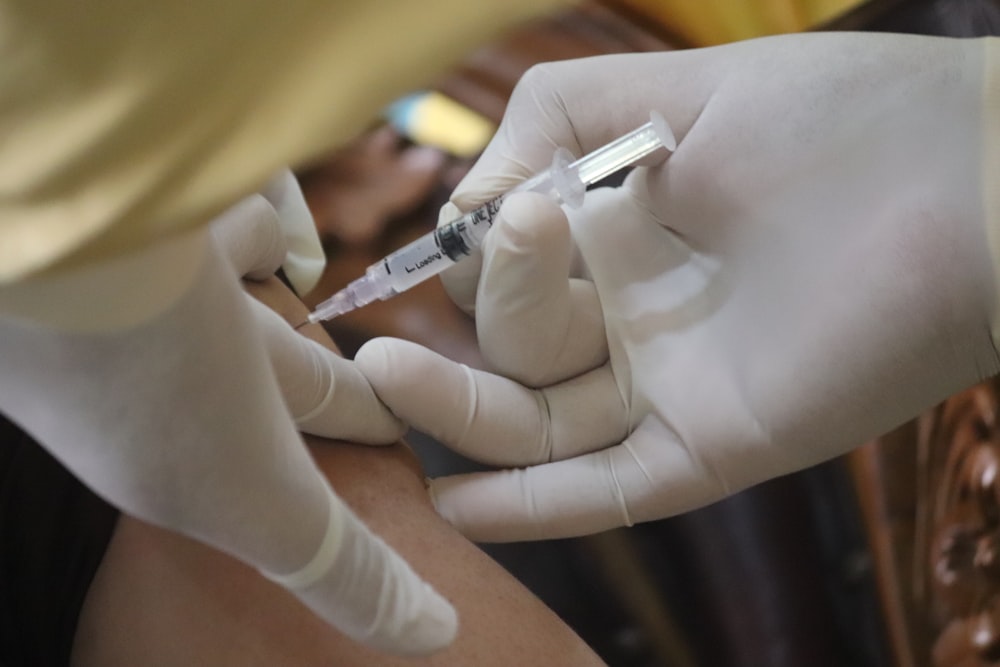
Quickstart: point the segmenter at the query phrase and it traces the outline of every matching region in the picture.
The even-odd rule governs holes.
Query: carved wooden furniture
[[[848,456],[870,543],[886,633],[896,667],[983,667],[1000,664],[1000,489],[997,478],[1000,473],[1000,384],[996,378],[955,396],[917,418]],[[836,22],[834,29],[865,29],[967,37],[1000,33],[1000,1],[890,0],[867,4]]]
[[[974,667],[1000,664],[1000,420],[1000,381],[995,379],[958,394],[927,413],[858,451],[851,457],[876,559],[882,601],[896,666]]]

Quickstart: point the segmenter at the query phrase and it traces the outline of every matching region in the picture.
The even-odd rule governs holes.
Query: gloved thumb
[[[601,307],[592,282],[569,278],[573,246],[568,222],[560,206],[550,198],[534,193],[517,193],[506,199],[491,233],[487,236],[476,307],[477,334],[484,357],[498,372],[529,386],[546,386],[597,367],[607,359],[607,346]]]
[[[427,655],[443,648],[454,640],[458,624],[456,612],[450,603],[419,577],[395,551],[369,530],[331,490],[329,520],[326,534],[313,559],[297,572],[283,575],[264,575],[291,591],[317,614],[352,638],[375,648],[395,654],[411,656]]]

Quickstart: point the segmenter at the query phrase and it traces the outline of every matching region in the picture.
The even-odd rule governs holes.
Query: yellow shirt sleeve
[[[528,0],[511,0],[490,4],[460,0],[375,0],[355,3],[348,0],[133,1],[0,0],[0,285],[57,266],[74,266],[116,255],[205,222],[241,195],[249,193],[284,165],[296,165],[357,133],[392,97],[427,84],[433,75],[499,30],[555,4]]]

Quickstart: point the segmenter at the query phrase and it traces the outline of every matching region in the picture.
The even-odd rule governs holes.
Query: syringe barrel
[[[441,251],[436,239],[436,231],[423,236],[394,252],[369,268],[366,274],[377,277],[378,281],[391,286],[393,293],[400,293],[441,272],[456,262]]]
[[[591,185],[648,155],[664,144],[652,121],[626,135],[590,153],[571,165],[577,172],[581,181],[587,185]]]
[[[446,256],[456,262],[471,254],[474,249],[481,247],[486,234],[495,221],[505,198],[511,193],[532,191],[555,196],[558,201],[582,199],[584,187],[571,167],[572,156],[565,151],[557,151],[552,168],[522,182],[511,190],[487,202],[456,220],[435,230],[434,235],[437,245]]]
[[[378,299],[385,300],[438,274],[470,254],[481,245],[486,234],[495,220],[506,195],[501,195],[456,220],[425,235],[370,266],[364,275],[318,306],[308,319],[313,322],[342,314]],[[586,187],[623,168],[633,164],[662,146],[673,152],[676,147],[676,140],[667,122],[658,114],[653,112],[648,123],[574,162],[571,154],[563,148],[555,152],[551,168],[522,182],[509,192],[540,192],[553,197],[560,203],[573,207],[581,206]]]
[[[442,252],[454,261],[458,261],[482,245],[483,239],[498,215],[504,196],[502,195],[463,215],[458,219],[435,230],[434,234],[436,241]]]
[[[503,198],[497,198],[397,250],[369,269],[384,273],[384,280],[389,281],[396,293],[401,292],[443,271],[481,246],[483,238],[497,216]]]
[[[650,122],[574,162],[567,150],[556,150],[551,168],[524,181],[510,191],[491,200],[448,224],[438,228],[389,255],[368,269],[365,291],[376,290],[382,300],[404,291],[442,272],[480,247],[486,234],[498,216],[503,201],[509,193],[533,191],[546,194],[574,208],[582,203],[585,187],[653,152],[663,144],[672,149],[675,145],[668,125],[656,114],[652,114]]]

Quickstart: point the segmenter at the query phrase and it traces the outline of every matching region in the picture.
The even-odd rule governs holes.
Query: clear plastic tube
[[[583,204],[586,187],[646,157],[662,146],[673,152],[677,144],[670,128],[661,115],[652,112],[649,122],[577,160],[565,149],[556,150],[551,168],[521,183],[509,192],[490,201],[396,251],[370,266],[364,275],[317,306],[308,318],[309,323],[331,319],[377,300],[386,300],[438,274],[468,256],[482,245],[483,239],[495,220],[504,198],[514,192],[536,191],[551,196],[559,202],[575,208]]]

